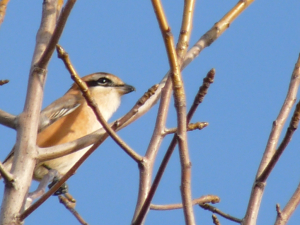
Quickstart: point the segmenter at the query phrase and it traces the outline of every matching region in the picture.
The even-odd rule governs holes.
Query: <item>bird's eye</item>
[[[98,83],[103,85],[104,84],[105,85],[106,83],[106,85],[112,82],[108,79],[106,78],[101,78],[99,79],[98,79],[97,83],[98,81]]]

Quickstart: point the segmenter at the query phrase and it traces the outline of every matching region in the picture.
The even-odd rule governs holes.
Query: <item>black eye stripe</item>
[[[86,83],[88,87],[102,86],[106,87],[105,86],[111,87],[112,86],[116,86],[110,79],[103,77],[101,78],[97,79],[99,80],[94,80],[86,81]]]

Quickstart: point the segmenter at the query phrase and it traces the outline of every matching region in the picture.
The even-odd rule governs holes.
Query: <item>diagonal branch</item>
[[[171,30],[168,24],[161,2],[158,0],[152,0],[152,4],[160,27],[165,44],[166,49],[169,61],[174,94],[175,106],[177,114],[177,125],[178,123],[177,137],[179,145],[180,156],[181,166],[181,190],[183,205],[184,212],[186,224],[190,225],[195,224],[195,219],[193,211],[192,203],[191,184],[191,165],[189,157],[187,141],[186,124],[186,100],[185,93],[182,80],[180,66],[180,62],[178,62],[177,55],[174,43],[173,35],[171,34]],[[190,15],[193,15],[193,9],[194,4],[191,4],[191,11]]]
[[[244,218],[244,225],[255,225],[257,218],[261,200],[264,190],[265,182],[256,182],[257,178],[262,174],[268,164],[275,153],[277,144],[284,125],[293,105],[295,101],[299,86],[300,82],[300,54],[295,65],[294,70],[292,74],[286,98],[283,104],[278,116],[274,122],[273,121],[273,126],[268,140],[266,148],[259,167],[257,173],[252,190],[247,209],[246,214]]]

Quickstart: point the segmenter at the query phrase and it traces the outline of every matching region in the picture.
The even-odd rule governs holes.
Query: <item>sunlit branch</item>
[[[184,88],[181,75],[180,64],[177,59],[177,55],[174,43],[174,39],[169,26],[160,0],[152,0],[152,4],[158,21],[165,45],[169,61],[171,78],[172,80],[175,105],[177,116],[177,139],[179,147],[181,167],[181,194],[184,207],[183,208],[185,219],[186,224],[191,225],[195,224],[195,218],[192,205],[191,180],[191,164],[189,156],[187,141],[186,124],[186,100]]]
[[[195,123],[191,123],[187,125],[187,131],[192,131],[197,130],[195,129],[201,130],[209,125],[208,124],[207,122],[197,122]],[[164,135],[173,134],[177,132],[177,128],[171,128],[169,129],[165,129],[164,134]]]
[[[150,205],[162,176],[174,150],[176,145],[177,145],[177,139],[176,135],[174,135],[172,140],[162,161],[157,173],[153,182],[150,190],[140,211],[140,213],[138,217],[137,216],[137,221],[142,221],[142,219],[145,215]],[[199,94],[202,92],[206,95],[207,91],[203,92],[206,88],[203,87],[207,86],[207,80],[213,82],[215,74],[215,70],[213,69],[208,72],[207,76],[203,79],[203,83],[201,87],[199,89],[196,95],[193,103],[191,108],[188,113],[187,120],[188,124],[191,120],[193,115],[200,103],[202,102],[205,95]],[[199,101],[199,96],[201,96],[202,101]],[[162,103],[164,99],[162,99],[161,102]],[[213,73],[210,72],[213,71]]]

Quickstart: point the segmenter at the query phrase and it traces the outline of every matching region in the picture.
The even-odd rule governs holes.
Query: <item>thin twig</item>
[[[61,12],[54,31],[52,36],[47,47],[43,53],[43,55],[36,65],[38,67],[44,68],[43,67],[50,59],[52,55],[59,40],[64,28],[71,11],[76,2],[76,0],[68,0]],[[58,8],[61,7],[61,1],[59,0],[58,7],[54,10],[58,10]]]
[[[213,204],[218,203],[220,202],[220,198],[218,196],[212,195],[205,195],[207,196],[203,196],[197,199],[194,199],[192,202],[193,205],[200,204],[211,203]],[[178,203],[176,204],[160,205],[152,204],[150,205],[150,209],[153,210],[167,210],[182,209],[183,207],[182,203]]]
[[[149,192],[140,211],[138,216],[137,217],[136,221],[142,221],[150,205],[163,174],[171,156],[175,148],[177,143],[177,139],[176,135],[174,135],[170,144],[163,159],[156,175],[153,182]],[[214,69],[212,74],[211,71],[213,70],[210,70],[207,75],[203,80],[204,81],[202,85],[199,89],[197,93],[193,103],[188,113],[187,118],[187,123],[189,123],[190,122],[195,111],[199,105],[199,101],[201,103],[199,98],[201,97],[203,101],[203,99],[205,95],[200,94],[204,89],[204,88],[207,78],[212,77],[209,80],[213,82],[215,74],[215,70]],[[205,94],[207,93],[206,91]]]
[[[290,199],[282,211],[280,208],[279,204],[276,204],[277,217],[275,223],[275,225],[286,225],[289,219],[296,209],[300,203],[300,184],[299,182],[298,186]]]
[[[199,204],[200,207],[206,210],[208,210],[221,216],[229,220],[234,222],[241,223],[243,220],[237,218],[223,212],[215,207],[212,206],[208,204]]]
[[[300,117],[300,100],[296,106],[294,113],[291,119],[289,127],[288,126],[287,131],[284,138],[283,139],[277,150],[271,159],[269,163],[266,167],[265,169],[259,177],[258,177],[256,182],[265,182],[273,169],[278,161],[281,155],[291,140],[292,136],[297,128],[299,123]]]
[[[12,174],[7,171],[2,163],[0,161],[0,172],[1,176],[5,181],[6,184],[10,185],[14,185],[14,182],[15,180]]]
[[[216,215],[212,214],[213,223],[216,225],[221,225],[221,224]]]
[[[278,142],[284,125],[289,114],[296,99],[297,94],[300,82],[300,55],[299,55],[292,74],[289,86],[286,97],[277,118],[273,123],[272,129],[268,138],[267,145],[260,164],[257,172],[255,182],[253,186],[244,220],[244,224],[251,225],[255,225],[257,218],[260,205],[264,190],[265,182],[257,182],[257,178],[261,175],[269,163],[271,159],[275,153]]]
[[[207,122],[197,122],[195,123],[191,123],[187,125],[187,131],[192,131],[197,130],[195,129],[201,130],[209,125],[208,124]],[[173,134],[177,132],[177,128],[171,128],[169,129],[165,129],[164,134],[165,135]]]
[[[82,217],[75,209],[75,204],[72,202],[71,202],[65,197],[61,195],[59,196],[58,196],[60,203],[62,203],[66,208],[67,209],[70,211],[79,222],[80,224],[84,225],[88,225],[88,224]]]
[[[214,81],[215,74],[216,72],[214,68],[212,68],[207,74],[205,78],[203,79],[203,83],[199,89],[199,90],[189,111],[187,117],[190,122],[190,118],[191,119],[195,112],[198,107],[198,105],[202,103],[206,94],[207,94],[208,89],[210,86]]]
[[[193,61],[200,53],[203,49],[209,46],[216,40],[229,28],[231,24],[250,4],[254,2],[254,0],[240,0],[227,14],[216,23],[214,24],[212,28],[203,35],[193,46],[187,53],[185,56],[181,69],[183,69]]]

